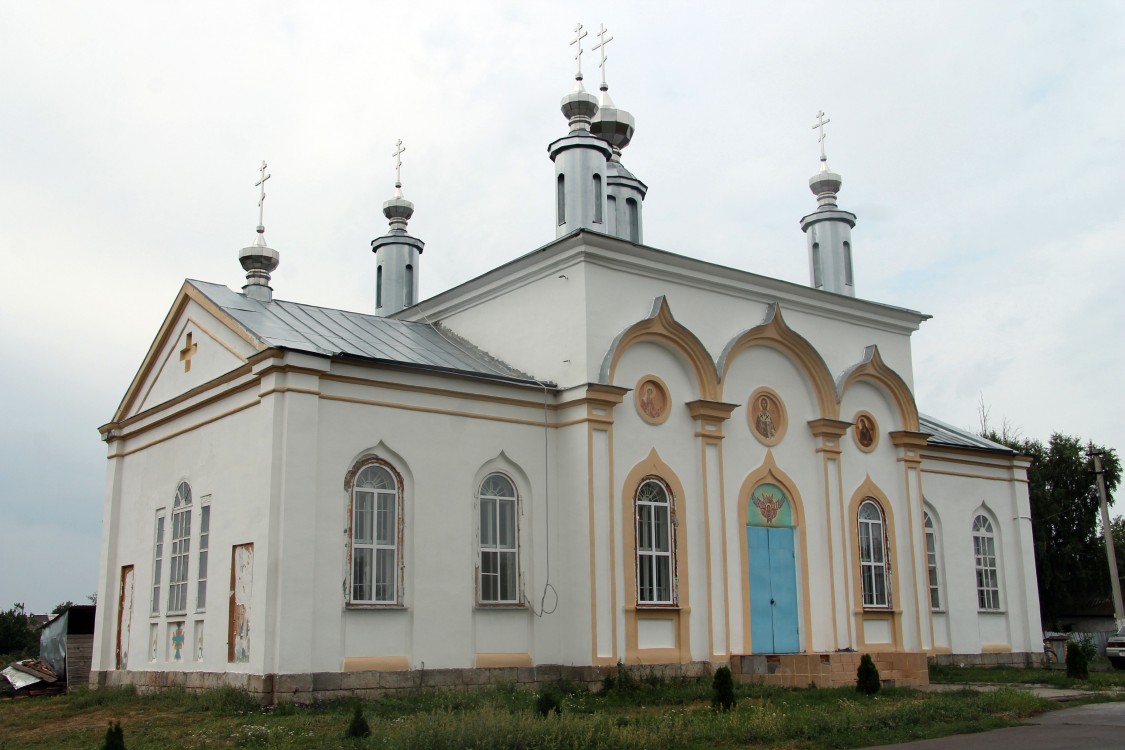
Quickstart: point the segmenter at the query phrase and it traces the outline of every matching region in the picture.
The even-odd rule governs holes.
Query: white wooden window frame
[[[862,502],[857,512],[861,582],[861,593],[863,608],[885,609],[890,608],[890,571],[887,554],[888,550],[885,515],[880,505],[871,497]]]
[[[674,512],[672,493],[667,485],[653,476],[642,481],[635,492],[635,521],[637,605],[675,605],[678,588],[676,584]]]
[[[477,491],[478,521],[477,587],[478,603],[485,605],[517,605],[521,603],[519,561],[519,496],[515,483],[503,473],[495,472],[488,475],[481,483]]]
[[[397,472],[389,465],[381,461],[372,461],[358,467],[354,474],[349,503],[349,567],[347,603],[354,606],[399,606],[402,601],[402,482]]]
[[[167,514],[166,508],[161,508],[156,511],[154,522],[154,532],[152,578],[152,583],[150,607],[150,616],[158,616],[160,612],[162,578],[164,555],[164,538]]]
[[[939,536],[931,515],[928,511],[924,511],[924,533],[927,567],[927,580],[930,596],[931,611],[943,611],[939,557]]]
[[[999,573],[996,537],[992,521],[986,516],[978,513],[973,520],[972,530],[978,610],[988,612],[1002,611],[999,580]]]
[[[211,495],[205,495],[200,500],[200,506],[198,530],[196,578],[196,612],[204,612],[206,608],[210,536]]]
[[[187,594],[190,562],[192,498],[190,484],[181,481],[177,488],[171,515],[171,546],[169,558],[169,584],[167,606],[167,614],[182,614],[187,612]]]

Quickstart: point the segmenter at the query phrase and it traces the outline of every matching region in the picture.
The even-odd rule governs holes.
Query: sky
[[[372,312],[375,268],[369,241],[387,231],[380,205],[393,194],[395,141],[403,140],[402,190],[417,207],[409,231],[427,243],[419,273],[423,299],[553,240],[553,169],[545,146],[567,130],[557,103],[573,86],[573,28],[584,23],[586,88],[600,82],[593,37],[602,23],[608,30],[606,75],[615,103],[635,116],[638,129],[622,160],[647,186],[644,238],[653,247],[807,285],[807,249],[798,220],[816,207],[807,182],[818,166],[815,114],[826,112],[828,164],[844,178],[839,205],[859,217],[852,235],[857,296],[933,315],[913,337],[916,400],[922,412],[976,432],[983,403],[992,423],[1044,441],[1058,431],[1125,451],[1125,300],[1125,219],[1121,188],[1125,146],[1125,3],[1117,2],[681,2],[523,2],[37,2],[0,0],[0,490],[0,609],[18,601],[39,613],[67,599],[83,603],[96,586],[107,451],[96,429],[111,419],[185,277],[242,287],[238,251],[256,237],[259,163],[267,161],[266,240],[282,257],[272,282],[278,299]]]

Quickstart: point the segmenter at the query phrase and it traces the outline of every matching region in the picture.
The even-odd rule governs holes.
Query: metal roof
[[[431,324],[396,320],[378,316],[278,300],[262,302],[233,291],[222,285],[188,279],[189,283],[267,346],[324,356],[351,357],[527,384],[541,385],[534,378],[509,366],[448,331]]]
[[[930,434],[928,443],[934,445],[948,446],[1014,454],[1013,450],[1008,447],[955,427],[923,414],[919,414],[919,427],[921,432]]]

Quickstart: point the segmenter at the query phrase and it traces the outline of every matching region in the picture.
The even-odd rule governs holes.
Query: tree
[[[984,431],[984,437],[1003,444],[1032,459],[1028,474],[1033,534],[1042,623],[1047,630],[1058,629],[1059,619],[1096,599],[1109,598],[1110,586],[1104,540],[1099,529],[1099,498],[1092,457],[1095,452],[1103,452],[1106,484],[1110,503],[1121,476],[1121,466],[1115,451],[1100,448],[1091,443],[1084,445],[1080,438],[1054,433],[1046,447],[1039,441]]]
[[[6,660],[12,660],[31,657],[38,653],[39,641],[39,635],[32,628],[31,621],[23,603],[15,603],[12,608],[0,613],[0,654],[4,655]]]
[[[51,613],[53,615],[57,615],[69,609],[69,607],[74,606],[75,602],[68,600],[55,606]]]

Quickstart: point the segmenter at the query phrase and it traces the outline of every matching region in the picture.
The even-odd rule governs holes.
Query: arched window
[[[637,201],[632,198],[627,198],[626,202],[626,206],[628,226],[628,239],[635,243],[640,243],[640,224],[639,209]]]
[[[383,268],[381,264],[377,268],[377,283],[376,287],[377,303],[377,309],[382,308],[383,284]]]
[[[889,607],[889,583],[886,550],[885,523],[882,508],[872,499],[868,498],[861,505],[858,512],[862,597],[863,607]]]
[[[563,174],[559,174],[557,178],[557,222],[560,226],[566,224],[565,207],[565,179]]]
[[[518,499],[515,487],[511,480],[502,474],[495,473],[486,477],[478,489],[479,523],[478,592],[480,602],[494,604],[519,604],[518,557]]]
[[[931,610],[941,610],[941,601],[938,558],[938,542],[936,529],[929,512],[924,512],[924,522],[925,542]]]
[[[813,282],[814,288],[822,288],[821,256],[819,243],[814,243],[812,248]]]
[[[176,491],[172,513],[172,527],[168,603],[167,612],[172,613],[184,613],[188,605],[186,599],[190,549],[192,496],[190,485],[186,482],[180,482]]]
[[[845,241],[843,244],[845,280],[845,284],[850,286],[854,284],[853,278],[852,257],[850,242]]]
[[[412,264],[407,264],[405,268],[404,297],[404,307],[408,307],[412,306],[414,302],[413,298],[414,294],[414,270]]]
[[[379,463],[372,463],[362,468],[356,476],[352,496],[350,541],[351,545],[351,571],[350,604],[395,604],[399,602],[400,592],[399,580],[401,544],[401,487],[396,475],[387,467]]]
[[[594,174],[593,179],[594,207],[593,218],[593,222],[598,223],[602,223],[602,205],[603,201],[602,178],[599,174]]]
[[[637,489],[635,500],[636,516],[637,604],[674,604],[674,535],[672,521],[672,502],[671,493],[663,482],[655,478],[650,478],[643,481]]]
[[[1000,609],[1000,598],[998,580],[997,559],[995,549],[995,535],[991,521],[983,515],[978,515],[974,518],[972,527],[978,600],[978,609],[995,611]]]

